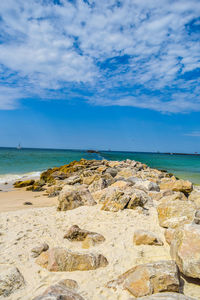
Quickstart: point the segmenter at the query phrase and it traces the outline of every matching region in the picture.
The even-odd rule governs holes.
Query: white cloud
[[[3,67],[1,82],[11,86],[13,82],[21,92],[14,95],[8,94],[7,99],[5,94],[0,97],[0,108],[15,107],[16,99],[34,95],[40,97],[50,97],[50,89],[54,96],[57,90],[57,98],[62,98],[71,93],[70,88],[80,90],[80,96],[88,90],[92,96],[87,101],[100,105],[125,105],[151,109],[163,112],[170,112],[174,113],[190,111],[200,111],[200,99],[198,87],[198,79],[189,80],[184,78],[184,74],[200,67],[200,52],[199,35],[194,37],[189,31],[188,24],[195,20],[194,24],[198,27],[200,12],[200,0],[162,0],[123,0],[120,5],[116,5],[117,1],[113,0],[89,1],[90,5],[82,0],[77,0],[75,4],[66,0],[61,0],[62,5],[55,5],[52,0],[47,1],[37,0],[28,1],[20,0],[9,0],[0,2],[1,26],[0,47],[0,63]],[[100,65],[111,58],[126,55],[130,58],[127,64],[116,62],[116,68],[101,68]],[[63,95],[59,89],[65,90]],[[5,79],[5,72],[9,74]],[[124,94],[120,91],[123,87]],[[110,64],[114,66],[114,61]]]
[[[200,131],[192,131],[194,132],[186,133],[185,136],[197,137],[200,137]]]

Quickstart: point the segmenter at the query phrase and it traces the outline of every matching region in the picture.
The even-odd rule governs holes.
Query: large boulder
[[[174,191],[178,191],[182,192],[186,194],[188,194],[193,191],[193,186],[191,182],[187,180],[177,180],[165,179],[161,181],[160,185],[160,189],[170,189]]]
[[[178,269],[174,261],[159,261],[151,263],[136,266],[129,270],[125,273],[119,276],[117,280],[111,281],[106,286],[113,288],[117,288],[119,285],[128,291],[135,297],[140,297],[150,295],[155,293],[164,292],[179,292],[180,280],[179,276]]]
[[[53,248],[45,252],[42,252],[38,258],[36,259],[36,263],[52,272],[59,272],[74,271],[78,270],[81,271],[90,270],[94,270],[100,267],[104,267],[107,266],[108,262],[106,258],[102,255],[101,254],[85,253],[72,252],[64,248]]]
[[[171,228],[175,228],[184,224],[189,223],[193,220],[195,212],[195,206],[193,202],[186,200],[175,199],[173,195],[171,196],[164,197],[157,207],[158,217],[160,226],[167,228],[169,227]]]
[[[163,244],[162,240],[153,233],[145,230],[137,230],[134,232],[133,241],[135,245],[151,245],[162,246]]]
[[[144,207],[144,206],[147,202],[151,200],[150,198],[144,191],[132,188],[132,187],[126,189],[122,188],[110,187],[108,191],[110,191],[109,192],[105,194],[102,210],[116,212],[120,210],[123,210],[124,208],[133,209],[139,206]]]
[[[188,198],[190,201],[194,202],[197,208],[200,208],[200,190],[193,190],[190,194]]]
[[[72,225],[63,237],[71,241],[81,241],[83,242],[82,245],[83,248],[89,248],[90,246],[94,246],[97,244],[99,244],[105,241],[105,240],[104,236],[95,232],[88,231],[84,229],[79,228],[79,226],[75,225]]]
[[[159,192],[160,190],[160,188],[158,184],[154,182],[147,180],[139,180],[138,182],[137,180],[134,186],[135,188],[140,189],[146,191],[155,191]]]
[[[172,258],[175,259],[176,262],[181,272],[185,275],[189,277],[195,278],[199,278],[200,280],[200,225],[192,224],[188,224],[181,228],[174,233],[173,240],[172,240],[170,249]]]
[[[83,300],[85,299],[76,292],[78,286],[76,282],[77,281],[66,279],[68,280],[63,280],[47,288],[42,295],[36,297],[32,300]]]
[[[139,300],[196,300],[193,298],[191,298],[182,294],[178,293],[159,293],[155,294],[148,296],[136,298]],[[132,300],[134,299],[129,299]]]
[[[62,211],[74,209],[80,206],[88,205],[89,206],[95,205],[96,203],[88,189],[85,185],[65,185],[59,195],[58,200],[58,204],[57,209],[60,211]]]
[[[88,188],[91,193],[94,192],[99,191],[97,190],[101,190],[108,187],[109,183],[108,180],[107,180],[104,178],[100,178],[100,179],[93,181],[93,182]]]
[[[0,296],[4,297],[8,297],[18,289],[24,286],[25,284],[23,276],[17,268],[10,265],[0,265]]]

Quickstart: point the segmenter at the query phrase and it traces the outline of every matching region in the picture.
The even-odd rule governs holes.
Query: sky
[[[23,147],[31,147],[85,149],[90,148],[135,151],[200,152],[200,0],[122,0],[28,0],[1,0],[0,5],[0,146],[15,146],[20,142]]]

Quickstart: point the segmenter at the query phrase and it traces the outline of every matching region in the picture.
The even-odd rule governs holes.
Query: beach
[[[20,271],[24,280],[22,285],[14,290],[6,296],[0,296],[1,299],[20,300],[31,300],[40,295],[50,286],[65,279],[75,280],[78,285],[76,293],[84,299],[104,300],[108,299],[125,300],[135,299],[134,295],[119,286],[113,289],[107,286],[108,282],[113,280],[134,266],[161,261],[171,261],[170,247],[165,238],[165,228],[161,226],[158,214],[158,208],[163,198],[155,200],[160,194],[155,178],[162,178],[164,184],[181,183],[181,189],[187,191],[193,186],[186,182],[177,180],[173,177],[165,177],[167,173],[148,168],[146,165],[132,161],[123,162],[113,161],[82,161],[71,164],[50,173],[44,173],[47,181],[52,180],[51,174],[57,172],[55,176],[61,176],[61,170],[67,174],[73,170],[64,180],[56,179],[56,187],[63,186],[59,196],[48,197],[47,190],[34,192],[26,190],[26,187],[11,189],[10,191],[0,192],[0,233],[1,237],[0,250],[1,255],[0,260],[0,266],[14,266]],[[32,249],[44,243],[48,244],[50,250],[60,246],[68,251],[84,254],[92,253],[96,255],[100,253],[107,259],[109,265],[91,270],[80,271],[82,270],[52,272],[37,263],[37,259],[33,257]],[[111,201],[109,206],[103,208],[98,193],[103,194],[109,187],[100,188],[98,184],[101,179],[94,176],[105,171],[109,172],[103,175],[111,183],[111,191],[125,191],[138,192],[143,196],[148,197],[143,208],[141,201],[132,209],[125,209],[125,203],[120,209]],[[73,208],[61,208],[65,185],[71,191],[74,185],[75,191],[83,186],[89,188],[93,198],[97,201],[96,205],[82,204]],[[73,242],[63,238],[69,228],[74,225],[78,225],[82,229],[101,234],[105,239],[103,243],[92,245],[85,248],[80,241]],[[182,276],[179,289],[185,296],[200,300],[200,286],[197,279],[189,279]],[[141,229],[147,232],[151,232],[162,241],[161,245],[151,244],[135,245],[133,241],[134,232]],[[131,173],[140,176],[146,176],[146,178],[139,177],[139,185],[137,179],[133,186],[128,184]],[[189,203],[182,192],[171,192],[184,202]],[[83,181],[82,185],[76,183],[78,171]],[[31,202],[32,205],[25,205],[24,202]],[[51,182],[50,188],[55,187]],[[180,222],[184,222],[181,215]],[[148,179],[151,175],[152,181]],[[137,185],[136,190],[132,188]],[[114,174],[114,170],[119,173]],[[80,172],[81,165],[83,168]]]

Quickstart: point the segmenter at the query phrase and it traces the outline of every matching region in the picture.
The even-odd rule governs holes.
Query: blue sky
[[[29,0],[7,0],[0,2],[0,128],[0,146],[15,146],[20,141],[24,147],[77,148],[89,148],[142,151],[163,151],[200,152],[200,0],[194,0],[147,0],[99,0]]]

